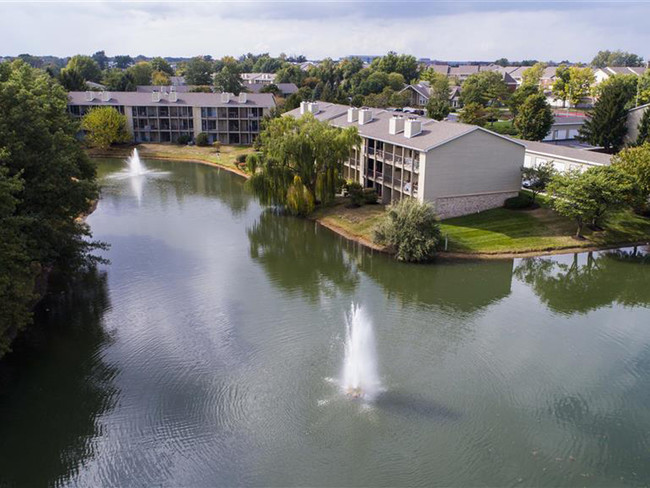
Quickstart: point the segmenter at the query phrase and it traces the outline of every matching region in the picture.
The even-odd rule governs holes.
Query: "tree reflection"
[[[261,214],[258,221],[247,231],[249,239],[251,257],[262,264],[272,281],[286,291],[301,293],[313,301],[317,300],[322,293],[332,296],[337,292],[353,293],[358,281],[358,273],[343,247],[332,241],[333,236],[327,235],[328,231],[312,221],[279,215],[268,209]]]
[[[631,306],[646,305],[650,303],[650,257],[636,249],[630,250],[619,250],[610,252],[574,254],[569,262],[554,258],[532,258],[522,260],[515,270],[516,277],[530,285],[543,302],[554,311],[567,314],[588,312],[615,303]]]
[[[18,344],[3,366],[4,381],[0,391],[0,485],[19,486],[40,486],[53,485],[72,476],[88,457],[93,455],[92,438],[98,435],[96,418],[113,406],[116,393],[111,381],[118,372],[102,360],[101,351],[110,339],[102,324],[104,312],[109,308],[106,275],[94,269],[79,276],[61,288],[55,288],[41,303],[36,313],[36,323],[30,335]]]
[[[500,260],[476,262],[440,262],[430,265],[397,263],[389,259],[364,259],[360,268],[379,283],[385,290],[389,298],[396,298],[405,303],[418,303],[426,305],[434,305],[448,309],[453,312],[472,312],[496,302],[509,295],[511,290],[513,260]]]

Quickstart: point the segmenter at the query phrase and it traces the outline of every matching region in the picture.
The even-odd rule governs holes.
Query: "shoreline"
[[[485,252],[471,253],[473,252],[443,251],[439,252],[435,255],[434,260],[492,260],[536,257],[589,252],[603,251],[627,247],[640,246],[650,246],[650,237],[648,241],[642,241],[626,242],[601,246],[578,246],[548,249],[540,251],[509,251],[489,253]],[[359,244],[372,251],[390,255],[394,254],[385,247],[378,245],[362,236],[355,235],[335,224],[326,221],[322,218],[311,216],[307,218],[348,240]],[[192,158],[171,156],[149,155],[145,154],[141,155],[143,159],[185,162],[210,166],[230,172],[248,180],[250,175],[238,169],[215,162]],[[116,159],[125,155],[106,152],[88,153],[89,157]]]

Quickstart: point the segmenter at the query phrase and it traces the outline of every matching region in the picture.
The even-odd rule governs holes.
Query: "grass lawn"
[[[158,143],[143,143],[135,146],[112,147],[106,150],[89,149],[88,154],[92,156],[105,157],[126,158],[131,152],[133,147],[137,147],[139,153],[142,158],[154,158],[203,161],[204,162],[215,164],[240,171],[236,164],[236,156],[243,154],[247,154],[253,151],[252,147],[240,146],[232,146],[222,145],[218,154],[213,146],[203,147]]]
[[[373,238],[373,230],[381,217],[384,213],[385,209],[384,205],[366,205],[355,208],[347,208],[347,198],[339,198],[334,205],[317,209],[313,216],[316,220],[329,227],[342,231],[348,236],[362,241],[366,244],[372,244]]]
[[[545,206],[547,199],[542,194],[538,198],[543,207],[532,210],[513,210],[502,208],[494,209],[467,216],[444,220],[441,225],[441,231],[449,237],[449,251],[456,252],[481,253],[537,252],[579,247],[589,247],[608,246],[650,240],[650,219],[639,216],[628,210],[613,215],[606,224],[604,231],[594,232],[584,227],[584,240],[573,239],[576,229],[574,221],[561,216]]]

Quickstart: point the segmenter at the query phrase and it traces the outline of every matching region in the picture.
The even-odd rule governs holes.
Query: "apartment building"
[[[161,87],[161,91],[155,91],[150,93],[132,92],[69,92],[68,110],[73,116],[82,117],[91,107],[112,106],[126,116],[129,130],[135,142],[176,142],[182,134],[193,139],[201,132],[206,132],[210,143],[218,141],[224,144],[243,145],[251,144],[260,132],[261,120],[275,105],[272,94],[255,94],[241,93],[238,97],[228,93],[180,93],[172,87]]]
[[[524,163],[524,167],[533,167],[541,164],[552,163],[555,169],[560,172],[575,170],[583,171],[591,167],[598,166],[606,166],[611,164],[611,155],[588,150],[569,147],[542,142],[530,141],[521,141],[526,147]]]
[[[244,84],[262,84],[266,85],[271,84],[275,82],[276,76],[274,73],[241,73],[240,76]]]
[[[463,215],[501,206],[507,198],[517,195],[521,187],[521,171],[525,149],[524,144],[476,126],[433,120],[425,117],[407,116],[385,110],[349,107],[336,104],[303,102],[300,107],[284,115],[298,117],[310,113],[318,119],[343,128],[353,126],[358,129],[362,142],[343,163],[344,178],[357,181],[365,187],[376,189],[383,204],[407,198],[433,202],[440,217],[447,218]]]

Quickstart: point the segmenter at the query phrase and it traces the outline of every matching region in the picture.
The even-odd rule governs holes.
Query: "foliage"
[[[602,68],[606,66],[643,66],[643,58],[635,54],[619,50],[614,51],[602,50],[597,53],[590,64],[595,67]]]
[[[204,147],[209,145],[208,133],[202,132],[196,136],[196,145],[199,146]]]
[[[153,71],[152,75],[151,84],[158,86],[167,86],[171,85],[171,80],[170,76],[166,73],[162,71]]]
[[[237,64],[229,61],[225,63],[220,72],[215,75],[214,84],[217,89],[223,92],[228,92],[237,95],[242,91],[242,86],[239,68],[238,68]]]
[[[504,201],[504,208],[515,210],[530,208],[533,204],[533,200],[527,195],[523,193],[521,193],[514,197],[509,198]]]
[[[523,71],[522,76],[522,84],[528,84],[537,86],[540,84],[541,78],[543,74],[546,67],[546,63],[537,63]]]
[[[384,56],[373,59],[371,66],[373,69],[387,73],[400,73],[406,81],[410,82],[418,78],[418,66],[416,58],[414,56],[405,54],[399,55],[391,50]]]
[[[472,102],[464,106],[460,114],[459,120],[464,123],[469,124],[481,126],[485,125],[487,121],[487,113],[484,106],[478,103]]]
[[[559,65],[556,71],[556,79],[552,87],[552,91],[557,100],[562,100],[563,104],[568,100],[571,105],[576,106],[586,97],[590,94],[591,86],[594,81],[594,76],[591,68],[582,68],[574,66],[570,67],[563,65]]]
[[[284,206],[291,212],[303,211],[311,206],[301,204],[309,201],[305,192],[309,193],[315,202],[328,203],[332,201],[338,188],[343,159],[349,157],[350,150],[361,142],[355,127],[340,129],[318,120],[309,113],[300,118],[281,117],[270,120],[259,136],[262,152],[256,163],[256,170],[249,182],[250,187],[259,196],[263,203]],[[289,204],[289,189],[294,200]],[[298,175],[300,184],[295,179]]]
[[[637,145],[642,145],[646,143],[650,143],[650,109],[645,109],[644,113],[638,126],[638,134],[636,142]]]
[[[629,94],[623,83],[613,83],[603,89],[600,97],[595,104],[593,111],[580,129],[579,138],[593,145],[602,147],[608,152],[617,152],[623,145],[625,136],[627,132],[627,111],[625,107],[629,100]]]
[[[179,135],[176,141],[178,145],[187,145],[190,141],[191,139],[189,135],[185,134],[180,134],[182,135]]]
[[[59,81],[67,91],[82,91],[86,90],[86,83],[83,77],[77,69],[71,68],[65,68],[60,71],[59,77]]]
[[[363,203],[368,204],[374,204],[378,203],[379,196],[376,190],[372,188],[364,188],[362,192],[363,202]]]
[[[126,69],[134,63],[133,58],[129,55],[118,55],[114,57],[114,60],[116,68],[121,69]]]
[[[101,50],[103,51],[99,51],[95,52],[92,56],[92,59],[97,63],[100,69],[100,70],[104,70],[108,68],[108,64],[109,58],[105,55],[105,51]]]
[[[508,101],[508,106],[513,117],[516,117],[520,108],[529,96],[534,95],[541,93],[539,86],[534,84],[529,83],[525,83],[521,85],[513,92]]]
[[[150,62],[152,70],[162,72],[170,76],[174,76],[174,71],[172,67],[167,60],[161,57],[154,57]]]
[[[552,162],[546,162],[535,166],[522,168],[522,178],[528,182],[528,188],[532,193],[532,203],[534,203],[539,192],[544,191],[551,180],[557,173]]]
[[[449,102],[433,98],[430,98],[426,106],[427,116],[430,118],[437,120],[441,120],[445,118],[449,114],[450,110]]]
[[[304,185],[300,176],[295,174],[292,184],[288,187],[286,201],[286,207],[292,215],[301,216],[306,216],[312,213],[315,207],[314,197],[312,192]]]
[[[13,331],[28,323],[35,277],[45,270],[53,267],[71,269],[89,262],[88,252],[99,245],[88,240],[90,234],[88,226],[77,218],[88,210],[90,202],[99,196],[95,180],[95,168],[74,138],[78,128],[66,111],[68,98],[64,88],[42,71],[32,68],[21,61],[11,63],[0,63],[0,176],[0,296],[0,350],[6,350]]]
[[[561,215],[574,219],[577,225],[576,237],[581,237],[584,224],[589,223],[596,228],[600,226],[607,215],[628,206],[635,189],[635,182],[633,178],[615,167],[609,166],[591,167],[584,172],[570,171],[555,175],[551,180],[547,188],[549,193],[554,197],[551,202],[552,207]]]
[[[350,207],[359,207],[364,204],[363,186],[357,181],[348,181],[345,186],[345,188],[347,195],[350,199]]]
[[[462,85],[462,89],[460,97],[463,105],[474,104],[479,104],[484,107],[491,106],[497,106],[507,98],[507,87],[500,73],[491,71],[484,71],[469,76]]]
[[[595,98],[599,98],[604,90],[609,90],[612,85],[617,85],[620,90],[625,93],[625,97],[628,101],[626,104],[626,109],[634,108],[637,92],[637,84],[639,77],[633,74],[628,75],[626,74],[617,74],[606,79],[592,89],[592,93]]]
[[[436,72],[433,68],[429,68],[422,73],[421,79],[429,82],[430,92],[430,98],[448,102],[451,91],[449,78],[444,74]]]
[[[131,75],[136,85],[152,85],[152,79],[153,69],[150,63],[146,62],[140,62],[129,67],[126,71],[126,73]]]
[[[99,65],[92,57],[83,55],[76,55],[71,58],[66,67],[66,69],[75,70],[82,76],[85,81],[99,82],[102,74]]]
[[[103,82],[107,89],[113,91],[136,91],[136,83],[131,74],[122,70],[115,68],[117,69],[112,69],[105,72]]]
[[[124,143],[130,141],[130,137],[127,127],[127,121],[126,116],[121,114],[113,107],[94,107],[83,117],[82,124],[82,129],[86,131],[85,138],[91,146],[97,147],[101,149],[106,149],[115,143]]]
[[[184,74],[186,83],[189,85],[211,85],[212,83],[213,63],[203,56],[198,56],[192,58],[186,65]]]
[[[428,202],[421,202],[413,198],[403,198],[398,202],[390,205],[387,209],[386,214],[375,230],[375,242],[384,245],[395,251],[395,258],[401,261],[414,262],[426,261],[432,258],[441,240],[439,224],[432,204]]]
[[[514,125],[522,138],[526,140],[539,141],[543,139],[548,133],[554,121],[554,117],[550,106],[546,100],[546,98],[541,92],[528,97],[522,105],[514,120]]]
[[[639,198],[638,210],[645,211],[648,205],[648,200],[650,197],[650,141],[638,147],[628,148],[623,150],[613,157],[612,163],[614,167],[629,175],[635,179]],[[650,114],[650,111],[645,112]]]
[[[639,78],[637,82],[637,95],[636,104],[637,106],[646,104],[650,102],[650,69],[646,69],[646,71]]]

